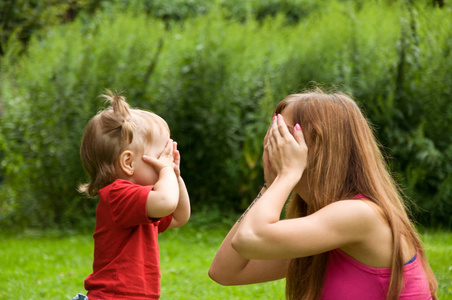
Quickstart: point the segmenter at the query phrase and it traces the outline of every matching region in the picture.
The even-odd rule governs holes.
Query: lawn
[[[62,236],[57,232],[29,232],[16,236],[0,234],[0,299],[70,299],[79,292],[84,293],[83,280],[91,271],[93,245],[91,235],[74,234]],[[236,287],[223,287],[210,280],[207,273],[211,261],[227,230],[227,226],[218,224],[210,226],[187,225],[182,228],[168,231],[160,235],[161,262],[162,268],[162,300],[217,299],[284,299],[284,280],[262,284]],[[425,243],[429,261],[439,281],[439,299],[452,299],[452,231],[424,231],[422,236]]]

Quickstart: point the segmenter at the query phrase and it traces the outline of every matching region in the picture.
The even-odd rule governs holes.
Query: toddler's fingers
[[[153,166],[158,166],[159,164],[159,163],[158,159],[155,158],[150,156],[144,155],[142,156],[142,160],[149,164],[151,164]]]
[[[173,162],[177,165],[181,164],[180,163],[180,154],[178,150],[176,150],[173,154]]]
[[[167,156],[172,157],[173,155],[173,143],[172,139],[169,139],[161,155],[160,156],[160,157],[165,156]]]
[[[174,160],[175,160],[180,157],[180,154],[177,148],[177,142],[173,142],[173,154]]]

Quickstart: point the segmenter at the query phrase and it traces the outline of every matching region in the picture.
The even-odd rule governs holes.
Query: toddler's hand
[[[176,176],[179,180],[180,174],[180,153],[177,148],[177,142],[173,142],[173,161],[174,171],[176,175]]]
[[[158,159],[155,158],[150,156],[144,155],[142,157],[143,161],[144,161],[150,164],[155,168],[158,173],[165,167],[169,167],[173,168],[173,140],[169,139],[162,153],[161,154]]]

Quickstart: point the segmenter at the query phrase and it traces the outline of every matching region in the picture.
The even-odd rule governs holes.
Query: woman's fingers
[[[270,160],[274,169],[277,173],[290,171],[291,172],[302,172],[306,165],[305,161],[306,161],[307,148],[299,123],[294,126],[293,134],[291,134],[292,128],[289,129],[286,124],[282,115],[277,115],[273,120],[267,148],[269,160]]]
[[[272,126],[270,124],[270,127],[268,129],[264,138],[264,148],[267,144],[270,136],[271,128]]]
[[[276,114],[273,118],[270,130],[268,141],[270,143],[274,143],[276,139],[280,136],[277,126],[277,118]]]
[[[284,120],[283,116],[280,114],[278,114],[276,119],[277,127],[279,134],[284,138],[285,138],[291,135],[287,127],[287,125]]]
[[[275,115],[274,114],[271,126],[269,130],[269,135],[267,144],[268,146],[268,151],[271,157],[272,152],[275,147],[275,144],[277,144],[277,140],[280,136],[278,129],[277,120],[277,116]]]
[[[271,123],[264,138],[263,146],[263,157],[264,161],[266,158],[268,161],[268,147],[271,136],[271,131],[272,125]]]
[[[303,133],[299,124],[297,123],[294,127],[294,131],[293,135],[295,139],[300,146],[305,145],[307,145],[306,144]]]
[[[273,119],[270,134],[270,139],[272,139],[278,143],[282,143],[284,140],[291,139],[292,137],[291,133],[289,131],[282,115],[278,114],[273,117]]]

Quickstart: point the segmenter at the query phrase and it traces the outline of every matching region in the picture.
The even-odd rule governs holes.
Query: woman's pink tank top
[[[389,285],[391,272],[391,268],[375,268],[362,264],[339,249],[336,249],[329,252],[324,281],[322,300],[385,300]],[[419,259],[419,254],[414,261],[404,265],[403,282],[402,290],[399,299],[422,300],[432,299],[429,288],[427,279]]]

